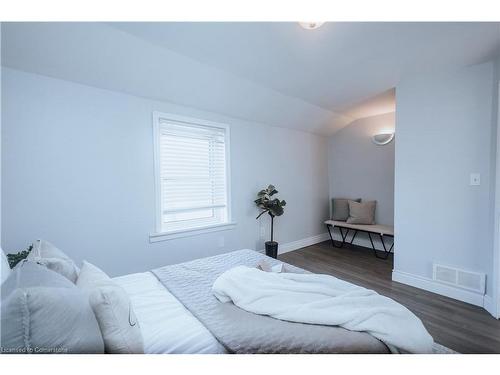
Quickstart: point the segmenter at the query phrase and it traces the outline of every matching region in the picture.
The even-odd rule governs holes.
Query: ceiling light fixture
[[[323,22],[298,22],[301,27],[305,29],[310,30],[316,29],[320,27],[325,23]]]

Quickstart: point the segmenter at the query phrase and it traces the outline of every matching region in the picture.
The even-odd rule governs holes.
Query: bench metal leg
[[[350,229],[347,229],[345,235],[344,235],[341,227],[339,227],[339,229],[342,239],[342,245],[343,247],[346,242],[346,239],[350,231]]]
[[[351,239],[350,244],[353,244],[353,242],[358,232],[358,230],[355,230],[354,234]]]
[[[348,235],[349,231],[349,229],[348,228],[345,234],[344,233],[341,227],[337,227],[339,230],[342,240],[340,246],[336,245],[332,235],[332,231],[336,227],[332,227],[330,224],[327,224],[327,227],[328,231],[332,244],[333,247],[338,248],[343,248],[344,244],[346,243],[346,239]]]
[[[326,225],[327,229],[332,243],[332,247],[333,245],[335,248],[335,244],[333,239],[332,234],[330,229],[331,225],[327,224]]]
[[[378,255],[377,250],[374,245],[370,232],[367,232],[369,237],[374,254],[378,259],[382,259],[384,260],[388,259],[389,256],[392,251],[394,245],[394,241],[392,244],[389,250],[388,251],[382,234],[379,234],[380,239],[383,247],[384,252],[384,256],[382,256]]]
[[[360,230],[363,232],[367,233],[375,256],[376,258],[386,260],[389,256],[393,250],[394,242],[393,242],[388,250],[384,240],[384,236],[382,234],[378,234],[383,247],[384,255],[380,256],[375,246],[371,235],[376,233]],[[336,227],[330,224],[326,224],[331,241],[333,247],[338,248],[343,248],[346,243],[346,240],[351,229],[338,226],[337,227],[340,233],[342,241],[336,241],[341,243],[337,246],[333,238],[332,232]],[[349,243],[352,244],[358,232],[358,229],[352,229],[354,233]],[[344,233],[343,228],[347,231]]]

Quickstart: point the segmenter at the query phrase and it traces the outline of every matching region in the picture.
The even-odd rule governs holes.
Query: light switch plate
[[[473,186],[479,186],[480,184],[480,174],[478,173],[471,173],[470,176],[470,185]]]

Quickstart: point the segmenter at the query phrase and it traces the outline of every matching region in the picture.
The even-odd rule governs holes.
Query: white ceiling
[[[442,67],[472,64],[490,59],[500,46],[500,23],[327,23],[317,30],[305,30],[296,23],[118,23],[113,25],[127,32],[205,63],[239,75],[290,96],[296,97],[329,110],[338,110],[395,86],[402,76]]]
[[[248,120],[329,135],[355,119],[394,110],[394,87],[406,76],[434,70],[459,67],[487,61],[500,52],[500,23],[328,23],[316,30],[304,30],[295,23],[116,23],[110,24],[82,23],[9,23],[2,25],[2,64],[10,67],[146,97],[173,102]]]

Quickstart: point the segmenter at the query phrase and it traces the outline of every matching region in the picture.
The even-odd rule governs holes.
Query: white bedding
[[[139,322],[143,336],[145,353],[225,353],[224,348],[200,322],[164,287],[152,273],[146,272],[122,276],[112,279],[124,288],[130,297],[133,308]]]
[[[380,295],[374,291],[352,284],[329,275],[266,272],[253,267],[237,266],[225,272],[217,278],[212,289],[216,297],[223,303],[232,302],[242,309],[255,314],[267,315],[282,320],[303,323],[337,326],[345,328],[351,331],[367,332],[382,341],[395,353],[402,351],[409,353],[432,353],[433,340],[418,317],[402,305],[387,297]]]

